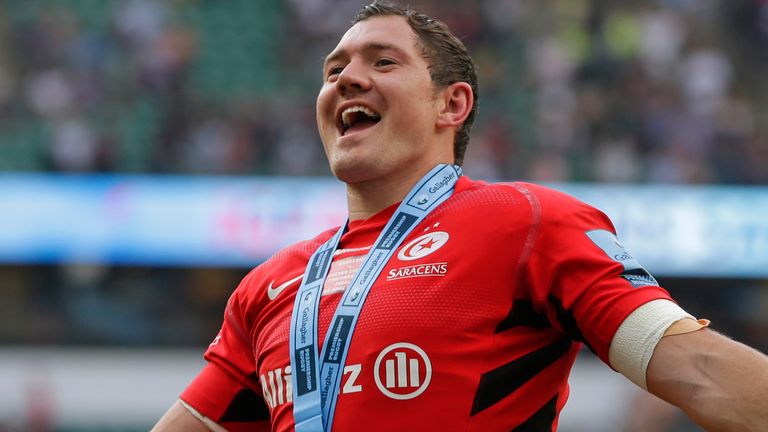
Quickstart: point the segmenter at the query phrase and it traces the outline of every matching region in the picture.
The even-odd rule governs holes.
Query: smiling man
[[[475,68],[462,43],[438,20],[382,2],[365,7],[323,64],[323,84],[317,99],[317,123],[331,169],[347,186],[349,222],[285,249],[249,273],[229,299],[221,331],[205,353],[208,364],[155,427],[155,431],[291,431],[396,431],[554,431],[568,395],[568,375],[581,345],[588,345],[602,360],[640,386],[677,405],[705,428],[720,431],[768,431],[768,361],[764,355],[715,333],[681,309],[619,242],[611,222],[599,211],[561,193],[527,183],[487,184],[462,176],[460,168],[477,105]]]

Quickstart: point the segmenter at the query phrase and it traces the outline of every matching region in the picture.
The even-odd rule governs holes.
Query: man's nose
[[[352,92],[367,91],[370,87],[370,79],[365,66],[362,61],[353,60],[346,65],[339,75],[337,82],[337,90],[341,96],[345,96]]]

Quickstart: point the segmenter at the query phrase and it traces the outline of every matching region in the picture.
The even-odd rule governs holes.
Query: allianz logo
[[[341,383],[340,394],[348,394],[366,391],[361,379],[363,373],[372,373],[377,390],[389,398],[400,400],[406,400],[416,398],[428,388],[432,375],[432,366],[429,358],[425,351],[416,345],[404,342],[400,342],[388,346],[379,353],[372,370],[365,370],[362,364],[351,364],[344,367]],[[292,402],[292,367],[288,365],[260,375],[260,380],[263,393],[263,398],[270,410],[287,403]]]

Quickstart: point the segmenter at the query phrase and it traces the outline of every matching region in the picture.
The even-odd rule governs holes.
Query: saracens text
[[[439,263],[434,263],[422,264],[398,268],[390,270],[387,275],[387,280],[393,280],[405,278],[422,277],[426,277],[430,276],[435,277],[441,277],[446,275],[448,270],[447,262],[441,262]]]

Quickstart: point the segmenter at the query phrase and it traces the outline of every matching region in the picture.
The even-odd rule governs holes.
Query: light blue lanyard
[[[323,285],[329,271],[333,255],[348,224],[348,220],[337,232],[312,255],[297,293],[291,319],[290,356],[292,374],[295,432],[319,432],[331,430],[340,381],[352,335],[364,302],[372,285],[396,249],[410,232],[435,208],[451,196],[456,182],[461,175],[461,168],[453,165],[441,164],[434,168],[418,182],[401,203],[380,234],[342,298],[335,312],[323,345],[322,356],[318,357],[318,308]]]

